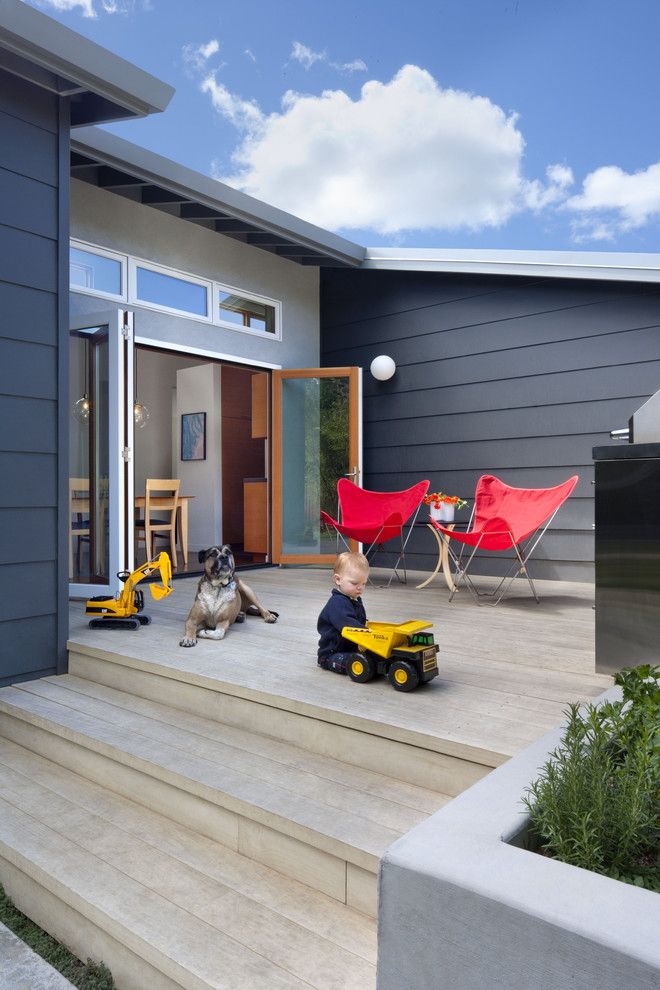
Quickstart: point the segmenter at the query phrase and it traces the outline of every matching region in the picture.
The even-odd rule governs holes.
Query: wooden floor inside
[[[186,616],[194,596],[197,578],[177,580],[170,597],[155,603],[145,588],[146,609],[154,623],[137,631],[89,630],[82,601],[70,602],[70,642],[81,649],[133,658],[138,664],[166,666],[169,677],[208,685],[209,679],[223,683],[222,691],[276,705],[288,710],[360,728],[404,742],[496,766],[560,723],[568,702],[590,700],[612,685],[612,678],[594,673],[594,638],[593,585],[538,581],[540,605],[529,596],[527,582],[516,582],[514,595],[496,607],[477,604],[467,591],[461,591],[450,605],[446,588],[439,578],[422,591],[414,586],[424,575],[411,575],[406,586],[394,584],[388,589],[368,588],[364,598],[369,619],[402,622],[412,618],[432,620],[439,651],[440,677],[409,694],[394,691],[383,678],[361,686],[342,676],[323,671],[316,665],[316,618],[332,588],[327,568],[268,568],[243,575],[265,606],[280,612],[278,624],[270,625],[255,617],[231,628],[223,641],[200,640],[195,648],[179,648]]]

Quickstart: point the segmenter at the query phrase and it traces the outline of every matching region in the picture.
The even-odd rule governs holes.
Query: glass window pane
[[[288,554],[334,553],[336,546],[336,537],[321,526],[320,513],[322,509],[337,519],[337,480],[349,472],[349,379],[335,378],[283,379],[282,386],[283,488],[282,493],[282,550]]]
[[[220,290],[219,295],[219,318],[224,322],[228,322],[236,326],[259,330],[270,333],[276,333],[276,312],[274,306],[259,302],[240,295]]]
[[[119,261],[76,248],[71,247],[70,252],[70,288],[79,287],[118,295],[122,294],[122,277],[121,265]]]
[[[141,301],[155,304],[201,316],[207,316],[207,292],[204,286],[179,278],[137,266],[137,298]]]
[[[70,396],[71,423],[69,433],[69,580],[74,583],[106,583],[109,578],[109,401],[109,364],[107,327],[89,328],[89,333],[73,332],[70,336]]]

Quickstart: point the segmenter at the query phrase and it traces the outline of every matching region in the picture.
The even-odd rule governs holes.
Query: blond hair
[[[346,551],[338,555],[335,562],[333,574],[340,575],[350,568],[356,569],[368,575],[369,570],[369,562],[364,554]]]

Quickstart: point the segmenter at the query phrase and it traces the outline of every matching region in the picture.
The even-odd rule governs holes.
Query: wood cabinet
[[[252,394],[251,423],[251,434],[254,439],[267,437],[268,417],[267,401],[268,397],[268,375],[265,373],[254,373],[251,380]]]
[[[244,524],[243,539],[245,552],[266,554],[268,550],[268,488],[266,479],[245,479],[243,484],[244,502]]]

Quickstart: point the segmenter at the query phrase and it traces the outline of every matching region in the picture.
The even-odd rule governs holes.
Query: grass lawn
[[[0,885],[0,921],[31,948],[80,990],[114,990],[115,986],[111,973],[103,963],[96,963],[90,960],[84,963],[75,956],[67,948],[45,932],[18,910]]]

